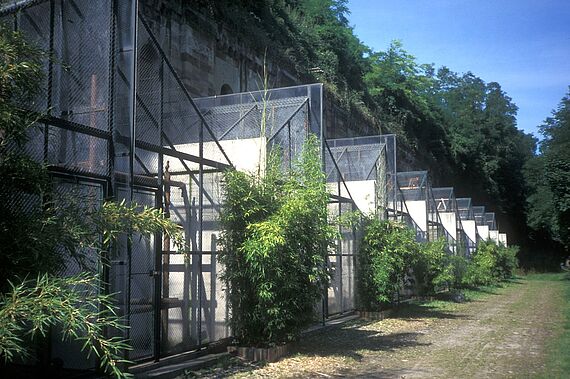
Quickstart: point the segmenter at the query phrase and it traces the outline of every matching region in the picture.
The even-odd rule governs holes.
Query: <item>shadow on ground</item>
[[[299,353],[311,356],[342,356],[349,357],[357,361],[362,360],[363,356],[358,352],[364,350],[373,351],[394,351],[401,348],[427,345],[418,342],[417,339],[420,334],[415,332],[384,334],[375,330],[364,330],[359,328],[365,323],[354,323],[354,324],[336,328],[317,333],[295,344],[293,349],[293,353]]]
[[[435,306],[429,305],[429,302],[422,303],[421,301],[417,303],[413,303],[407,304],[403,306],[396,310],[392,317],[397,318],[404,319],[410,321],[418,319],[432,318],[445,319],[452,319],[463,318],[463,315],[442,311]]]

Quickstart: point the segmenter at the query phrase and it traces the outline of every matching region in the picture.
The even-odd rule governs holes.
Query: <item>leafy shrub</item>
[[[432,294],[441,289],[448,288],[454,284],[455,280],[455,274],[453,262],[446,248],[446,242],[443,238],[433,242],[428,242],[421,244],[415,264],[413,267],[419,294]]]
[[[502,245],[498,245],[491,241],[482,241],[479,244],[473,258],[469,264],[463,283],[468,286],[488,285],[493,284],[501,280],[511,277],[518,266],[518,261],[516,257],[519,248],[515,246],[510,247],[506,247]]]
[[[497,260],[497,275],[499,279],[506,279],[510,278],[514,275],[514,271],[518,268],[518,262],[517,255],[519,251],[518,246],[514,246],[506,247],[502,245],[497,246],[498,253]]]
[[[22,228],[3,236],[13,250],[10,256],[0,247],[0,256],[9,262],[12,269],[0,282],[0,355],[8,363],[16,357],[27,355],[26,338],[33,338],[38,335],[45,336],[51,327],[58,326],[62,331],[62,339],[67,340],[71,339],[83,342],[83,350],[100,358],[100,367],[117,378],[130,377],[120,366],[127,362],[122,357],[124,350],[130,350],[129,342],[119,337],[107,337],[107,330],[124,329],[123,321],[115,312],[112,295],[100,293],[101,277],[88,262],[101,263],[104,255],[120,236],[136,233],[144,237],[149,237],[154,233],[161,232],[168,235],[180,252],[187,252],[188,248],[183,240],[182,229],[165,216],[161,210],[131,204],[106,202],[99,209],[85,209],[72,202],[58,206],[46,203],[44,213],[37,211],[25,215],[34,216],[33,223],[13,225]],[[74,259],[85,272],[78,275],[62,278],[56,275],[62,266],[46,265],[46,261],[64,263],[66,257]],[[44,266],[28,264],[38,259]],[[14,214],[22,218],[21,211],[14,210]],[[0,222],[0,226],[6,226],[6,222]],[[17,243],[27,240],[28,244]]]
[[[53,326],[59,329],[63,338],[82,342],[87,354],[96,354],[102,369],[107,373],[120,378],[133,376],[122,371],[124,350],[130,349],[128,342],[119,337],[109,337],[111,330],[124,328],[124,321],[116,314],[111,295],[101,293],[102,278],[95,268],[104,264],[103,256],[108,257],[110,248],[120,235],[136,233],[146,236],[159,232],[168,234],[180,250],[187,251],[181,228],[168,219],[160,210],[107,202],[95,209],[85,197],[59,199],[55,193],[46,167],[25,155],[23,145],[27,142],[29,131],[40,116],[23,107],[34,99],[42,82],[43,52],[23,39],[23,35],[0,28],[0,167],[0,195],[3,200],[0,205],[0,359],[7,363],[28,354],[29,340],[39,334],[45,336]],[[78,275],[63,278],[58,275],[70,259],[74,259],[85,272]]]
[[[496,282],[496,271],[497,259],[496,246],[493,242],[483,241],[478,244],[478,246],[468,266],[463,282],[464,285],[474,287],[482,285],[490,285]]]
[[[361,307],[368,310],[377,310],[392,300],[393,296],[399,289],[406,273],[416,259],[419,249],[419,244],[415,241],[415,232],[403,224],[391,221],[384,221],[374,218],[367,220],[364,227],[362,240],[359,253],[358,282]]]
[[[106,337],[105,329],[124,329],[123,321],[116,314],[111,295],[98,294],[99,280],[93,273],[84,273],[71,277],[61,278],[46,274],[39,275],[36,279],[25,280],[13,285],[8,293],[0,294],[0,356],[7,362],[13,361],[15,357],[25,357],[29,355],[22,336],[33,338],[37,335],[46,336],[51,327],[58,326],[61,330],[63,340],[74,340],[82,342],[82,349],[101,358],[101,367],[116,378],[126,378],[131,376],[122,371],[119,366],[129,361],[122,359],[123,351],[132,349],[127,341],[119,337]]]
[[[463,256],[455,255],[449,257],[453,272],[453,279],[449,286],[453,289],[463,288],[464,284],[464,279],[468,269],[469,261]]]
[[[326,251],[336,237],[335,229],[327,223],[327,195],[317,139],[312,135],[307,141],[299,158],[289,173],[281,173],[281,165],[276,153],[271,153],[266,173],[263,177],[230,170],[224,175],[225,202],[221,216],[222,230],[220,260],[224,267],[223,279],[226,283],[231,311],[230,323],[234,334],[240,343],[252,346],[265,346],[292,340],[313,319],[314,305],[320,299],[328,281],[326,266]]]

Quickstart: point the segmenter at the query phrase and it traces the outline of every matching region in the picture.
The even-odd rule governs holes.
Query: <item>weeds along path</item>
[[[400,310],[394,318],[372,323],[354,322],[322,331],[304,339],[295,346],[295,353],[281,361],[263,366],[249,365],[228,361],[229,367],[210,370],[196,374],[203,377],[261,377],[265,378],[286,377],[320,378],[335,377],[382,378],[494,378],[549,377],[545,370],[546,343],[562,332],[563,283],[559,281],[525,280],[516,281],[502,288],[472,294],[473,300],[462,304],[438,301],[410,305]]]

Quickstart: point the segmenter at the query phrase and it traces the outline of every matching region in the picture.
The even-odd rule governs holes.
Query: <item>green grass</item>
[[[527,276],[529,280],[537,280],[558,282],[563,284],[564,296],[564,302],[562,309],[564,319],[561,332],[556,338],[551,341],[548,347],[547,352],[546,368],[543,374],[537,377],[546,378],[566,378],[570,377],[570,274],[566,273],[558,274],[535,274]]]
[[[415,300],[402,306],[397,312],[394,317],[409,317],[413,315],[419,316],[430,317],[445,316],[447,312],[452,312],[458,309],[459,304],[453,301],[450,293],[446,292],[437,295],[434,299],[428,300]],[[465,302],[479,301],[489,296],[498,295],[501,290],[517,282],[518,278],[516,279],[502,282],[499,284],[468,289],[461,289],[460,291],[464,296]]]

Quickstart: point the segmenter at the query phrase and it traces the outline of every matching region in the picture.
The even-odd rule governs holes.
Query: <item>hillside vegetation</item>
[[[549,250],[561,252],[567,245],[568,219],[566,208],[552,213],[553,202],[567,202],[568,190],[561,175],[569,157],[562,157],[556,146],[557,134],[552,132],[556,117],[547,120],[543,130],[547,140],[541,149],[549,154],[536,156],[537,139],[516,128],[517,107],[497,82],[486,82],[472,72],[458,73],[447,67],[438,67],[420,62],[396,40],[383,51],[374,51],[357,38],[347,19],[349,11],[346,0],[230,0],[214,1],[202,0],[197,3],[206,14],[242,35],[244,40],[252,41],[252,48],[266,51],[271,58],[290,68],[305,82],[321,81],[345,103],[356,107],[377,121],[380,131],[397,133],[402,147],[417,157],[421,169],[429,169],[436,185],[453,185],[460,196],[470,196],[496,213],[501,229],[508,233],[510,242],[523,246],[523,255],[528,256],[533,249],[547,246]],[[545,165],[551,168],[547,184],[541,180]],[[545,196],[550,208],[542,204]]]

